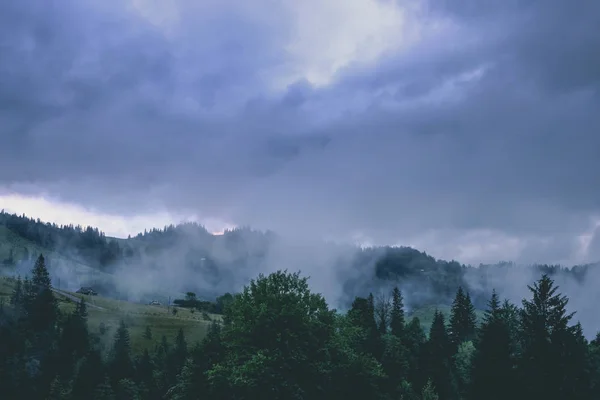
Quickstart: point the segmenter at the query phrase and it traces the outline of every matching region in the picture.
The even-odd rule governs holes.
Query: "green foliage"
[[[467,341],[460,344],[457,352],[454,356],[454,362],[457,386],[462,399],[466,398],[470,384],[473,358],[475,350],[474,345],[472,341]]]
[[[300,278],[298,273],[291,274],[279,271],[268,276],[261,275],[247,286],[241,294],[237,295],[226,310],[223,334],[225,341],[225,361],[214,366],[209,373],[211,384],[218,390],[222,390],[224,386],[241,398],[255,397],[265,393],[275,393],[279,396],[294,398],[301,392],[318,394],[319,390],[317,382],[323,380],[319,372],[323,370],[328,359],[327,348],[333,334],[333,314],[328,308],[322,296],[310,293],[306,278]]]
[[[488,305],[484,319],[479,331],[477,346],[473,355],[470,377],[471,383],[467,397],[473,400],[481,399],[483,395],[491,400],[499,400],[513,397],[515,393],[513,392],[516,385],[514,344],[511,336],[510,329],[512,318],[512,307],[507,303],[501,308],[498,296],[494,291]]]
[[[404,388],[400,385],[408,378],[409,364],[408,351],[402,342],[400,338],[393,334],[387,334],[383,336],[384,351],[380,361],[388,381],[387,390],[391,393],[397,394],[399,397],[402,393]]]
[[[451,311],[449,333],[450,340],[455,350],[456,350],[461,343],[475,339],[476,327],[476,320],[475,309],[471,301],[470,295],[467,293],[465,294],[461,286],[459,287],[452,305]]]
[[[371,295],[367,298],[356,297],[351,308],[348,312],[348,317],[352,324],[361,328],[364,332],[364,339],[359,347],[360,351],[380,357],[382,348],[380,340],[380,333],[377,327],[375,316],[375,309],[373,296]]]
[[[70,397],[70,393],[68,389],[64,387],[63,383],[56,377],[52,382],[50,388],[49,393],[46,400],[68,400]]]
[[[392,296],[391,321],[390,322],[391,333],[399,338],[403,338],[403,333],[405,322],[404,307],[402,294],[397,286],[393,289]]]
[[[532,300],[523,300],[523,307],[521,319],[521,328],[522,354],[519,365],[520,380],[524,397],[549,399],[584,398],[590,395],[581,389],[587,387],[588,374],[586,362],[587,345],[582,336],[579,325],[569,326],[573,313],[567,313],[566,308],[568,301],[566,297],[557,293],[558,288],[548,276],[544,275],[539,281],[529,288],[532,294]]]
[[[106,376],[103,381],[95,387],[92,397],[93,400],[116,400],[110,381]]]
[[[439,397],[436,392],[432,381],[428,380],[427,384],[425,386],[422,391],[421,398],[423,400],[439,400]]]
[[[131,356],[131,344],[129,332],[123,320],[120,324],[115,334],[114,341],[109,363],[110,363],[110,376],[113,383],[119,382],[124,379],[130,379],[134,376],[133,363]]]
[[[29,323],[33,332],[38,335],[43,335],[47,336],[53,334],[59,313],[56,299],[52,291],[51,280],[46,266],[44,257],[40,254],[32,270],[32,278],[24,284],[25,294],[24,304]]]
[[[17,279],[5,293],[12,301],[0,309],[0,390],[2,398],[48,399],[189,400],[202,398],[251,399],[305,399],[456,400],[503,399],[528,400],[533,398],[590,400],[600,398],[600,335],[589,343],[584,338],[581,325],[571,323],[573,315],[567,312],[567,300],[547,275],[530,287],[532,298],[523,301],[522,309],[493,294],[474,340],[470,340],[467,328],[473,322],[469,294],[457,293],[448,330],[443,312],[435,311],[427,339],[418,317],[394,329],[394,322],[405,318],[399,291],[392,292],[391,300],[357,297],[349,311],[343,314],[330,310],[322,296],[310,292],[306,278],[280,271],[254,280],[226,305],[222,323],[215,317],[202,341],[196,344],[180,326],[170,338],[164,335],[154,349],[147,348],[134,359],[131,332],[123,319],[116,330],[108,357],[102,358],[104,339],[88,327],[96,312],[83,301],[70,303],[60,314],[43,294],[50,286],[44,259],[39,257],[31,278]],[[149,316],[137,329],[146,335],[160,337],[162,332]],[[50,318],[40,321],[32,319],[49,317],[37,314],[36,304],[51,311]],[[168,316],[171,323],[179,319]]]
[[[426,347],[426,361],[424,366],[426,374],[432,381],[438,394],[442,400],[451,399],[455,399],[457,395],[456,383],[453,368],[452,352],[452,347],[447,330],[444,317],[442,313],[436,312],[430,331],[429,338]]]

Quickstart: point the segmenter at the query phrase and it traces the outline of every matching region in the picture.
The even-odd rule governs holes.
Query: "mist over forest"
[[[488,265],[465,265],[457,261],[440,260],[424,252],[408,247],[361,247],[314,240],[292,241],[273,232],[264,232],[247,228],[228,230],[219,235],[211,234],[200,224],[188,223],[152,229],[126,239],[110,238],[94,227],[62,226],[26,217],[2,212],[0,216],[0,225],[36,245],[36,249],[47,252],[49,270],[54,286],[73,291],[83,286],[90,286],[104,295],[134,302],[146,302],[157,299],[163,302],[187,292],[194,292],[201,298],[212,301],[225,293],[237,293],[256,276],[282,270],[308,275],[311,289],[324,295],[330,306],[343,311],[348,309],[355,297],[388,292],[397,285],[403,291],[407,310],[428,305],[450,305],[458,288],[462,287],[469,292],[475,306],[482,310],[494,289],[502,297],[518,303],[527,293],[527,287],[544,274],[551,276],[564,294],[570,297],[569,309],[577,312],[576,317],[583,325],[587,335],[592,336],[600,329],[600,322],[594,305],[600,297],[596,289],[600,274],[597,264],[571,266],[551,265],[520,265],[506,261]],[[11,260],[5,260],[4,273],[26,276],[36,255],[26,247],[12,246],[10,250]]]

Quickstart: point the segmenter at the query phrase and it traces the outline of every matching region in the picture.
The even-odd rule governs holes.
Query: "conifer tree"
[[[181,328],[178,331],[172,351],[168,355],[165,370],[165,378],[169,387],[174,384],[183,366],[188,355],[187,345],[184,334]]]
[[[426,369],[428,378],[430,377],[434,385],[441,400],[450,400],[456,398],[456,384],[453,373],[452,362],[452,350],[445,323],[444,315],[436,309],[430,331],[427,347]]]
[[[456,351],[459,345],[464,342],[475,338],[476,328],[476,319],[475,310],[470,298],[469,293],[465,294],[461,286],[459,288],[452,305],[450,320],[449,335],[454,351]]]
[[[528,289],[532,292],[532,300],[523,300],[523,307],[521,321],[521,335],[522,355],[519,366],[521,388],[523,397],[534,398],[543,398],[549,400],[588,398],[589,394],[582,389],[579,380],[587,378],[587,347],[577,325],[569,326],[573,314],[566,311],[568,299],[557,292],[558,288],[547,275],[543,275],[541,279]]]
[[[406,354],[408,365],[408,379],[415,387],[419,391],[426,383],[427,376],[424,370],[425,363],[423,363],[425,354],[426,336],[425,332],[418,317],[413,317],[409,323],[406,326],[404,333],[404,346],[406,350]]]
[[[595,399],[600,398],[600,332],[598,332],[593,340],[590,342],[589,347],[590,373],[591,371],[590,387],[590,391],[591,397]]]
[[[131,353],[130,334],[123,320],[120,324],[115,334],[114,342],[111,356],[110,369],[111,378],[115,385],[122,379],[129,379],[133,378],[133,363],[131,357]]]
[[[511,335],[506,321],[503,317],[498,294],[494,291],[485,312],[483,322],[480,328],[471,373],[471,386],[467,398],[474,400],[484,398],[492,400],[500,400],[510,398],[514,395],[513,391],[516,385],[512,352]]]
[[[387,334],[383,336],[383,341],[384,349],[381,361],[383,369],[387,376],[387,392],[393,395],[393,397],[398,397],[401,393],[402,388],[401,384],[407,379],[409,366],[408,363],[407,351],[399,337],[391,334]]]
[[[154,374],[155,368],[149,353],[147,349],[144,349],[142,356],[137,359],[135,371],[136,373],[136,381],[140,390],[140,395],[144,398],[148,397],[152,393],[156,390],[154,379]]]
[[[396,336],[402,339],[405,323],[405,319],[403,299],[402,294],[398,287],[395,287],[392,292],[392,298],[391,319],[390,323],[391,333]]]
[[[85,301],[82,299],[77,305],[73,313],[67,317],[63,324],[58,343],[59,359],[58,373],[63,378],[70,378],[73,372],[75,361],[85,356],[88,352],[90,344],[89,334],[87,324],[87,309]]]
[[[26,302],[28,321],[34,333],[38,334],[45,333],[47,341],[52,336],[58,315],[58,305],[53,293],[49,273],[46,267],[45,258],[40,254],[32,270],[32,276],[31,280],[27,286],[27,298]],[[50,344],[46,341],[43,346],[47,346]]]
[[[103,382],[105,375],[105,370],[100,353],[96,350],[92,350],[86,355],[81,364],[73,381],[72,392],[72,399],[83,399],[92,397],[95,388]]]
[[[33,266],[32,273],[32,277],[31,282],[34,287],[38,290],[49,288],[51,288],[51,281],[49,273],[46,266],[46,261],[43,255],[41,253]]]

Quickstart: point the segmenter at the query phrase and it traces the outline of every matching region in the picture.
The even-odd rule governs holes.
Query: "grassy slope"
[[[191,314],[189,310],[180,309],[176,317],[169,313],[166,306],[153,306],[138,304],[97,296],[89,300],[106,309],[106,312],[90,308],[90,329],[98,333],[98,327],[102,321],[109,329],[106,335],[110,336],[121,319],[125,319],[130,328],[134,349],[138,351],[144,348],[153,348],[154,344],[161,339],[163,333],[169,339],[174,338],[179,328],[183,329],[187,339],[191,343],[203,338],[209,323],[202,320],[202,313]],[[42,252],[46,254],[49,252],[8,230],[5,226],[0,226],[0,261],[7,257],[11,248],[20,248],[27,247],[32,255]],[[99,280],[111,278],[108,275],[81,263],[57,253],[50,253],[51,257],[60,263],[61,268],[66,268],[72,276],[86,277],[91,274]],[[433,316],[436,309],[444,313],[447,323],[450,315],[450,307],[442,305],[429,305],[409,312],[408,317],[418,316],[427,335],[433,320]],[[12,289],[6,285],[6,280],[0,278],[0,297],[9,295]],[[144,340],[142,336],[148,324],[153,333],[153,340]],[[62,298],[61,307],[66,311],[74,308],[74,304]],[[476,310],[477,316],[480,321],[484,311]],[[120,242],[128,241],[127,239],[111,238]]]
[[[139,354],[146,348],[152,351],[155,345],[160,342],[163,335],[172,343],[180,327],[185,335],[187,341],[190,345],[201,340],[206,334],[210,321],[205,321],[199,312],[192,313],[188,310],[179,308],[176,317],[171,313],[167,306],[153,306],[133,303],[97,296],[86,296],[67,292],[78,297],[85,297],[87,302],[103,308],[102,310],[88,306],[89,319],[88,320],[90,332],[99,333],[99,324],[104,323],[107,328],[106,334],[100,335],[102,344],[107,350],[112,342],[113,335],[121,320],[125,321],[130,331],[133,351]],[[7,303],[14,286],[14,282],[11,278],[0,277],[0,297]],[[73,311],[76,304],[71,300],[60,295],[56,295],[59,302],[59,308],[66,313]],[[146,326],[150,326],[153,336],[150,340],[143,338]],[[219,320],[220,316],[215,315],[209,317]]]

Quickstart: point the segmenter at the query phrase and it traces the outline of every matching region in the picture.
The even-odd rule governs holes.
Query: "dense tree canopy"
[[[16,280],[10,303],[0,307],[0,394],[7,399],[190,399],[383,399],[443,400],[478,399],[596,399],[600,378],[600,347],[598,338],[589,343],[583,337],[580,324],[571,324],[573,314],[566,311],[568,299],[559,293],[551,278],[545,275],[530,287],[531,298],[523,300],[522,307],[501,301],[496,292],[491,296],[481,325],[474,324],[468,291],[457,290],[449,323],[441,312],[436,311],[427,336],[417,318],[404,321],[401,291],[395,287],[389,294],[388,323],[377,325],[379,307],[387,298],[357,297],[346,314],[328,308],[323,296],[310,292],[307,279],[296,273],[278,271],[267,276],[261,275],[228,301],[222,324],[213,320],[202,343],[188,343],[181,329],[172,344],[164,337],[155,350],[134,354],[131,347],[129,329],[125,321],[121,321],[108,352],[103,350],[98,339],[87,327],[88,307],[81,301],[69,315],[62,315],[46,291],[51,290],[44,258],[39,256],[29,278]]]

